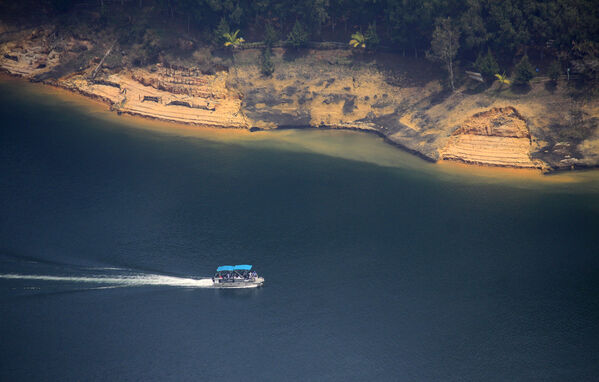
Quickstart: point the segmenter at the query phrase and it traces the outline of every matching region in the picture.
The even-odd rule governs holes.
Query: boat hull
[[[216,288],[230,289],[251,288],[256,288],[262,286],[264,283],[264,278],[260,277],[257,277],[249,280],[243,279],[236,279],[232,280],[218,279],[213,279],[213,287]]]

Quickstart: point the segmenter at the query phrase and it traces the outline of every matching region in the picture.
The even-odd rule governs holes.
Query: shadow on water
[[[214,293],[220,298],[228,300],[243,300],[252,299],[258,297],[262,292],[262,287],[258,288],[251,288],[231,289],[215,288]]]

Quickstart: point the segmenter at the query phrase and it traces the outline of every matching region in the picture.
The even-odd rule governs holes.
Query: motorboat
[[[264,283],[264,277],[259,277],[256,272],[252,270],[252,265],[243,264],[241,265],[222,265],[217,268],[216,273],[212,279],[214,287],[219,288],[254,288],[262,286]]]

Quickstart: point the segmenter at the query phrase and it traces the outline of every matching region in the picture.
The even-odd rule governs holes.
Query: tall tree
[[[313,20],[314,26],[314,30],[315,28],[317,34],[320,35],[322,25],[329,19],[329,16],[326,9],[329,5],[329,0],[312,0],[309,5],[311,15],[310,19]]]
[[[229,25],[227,21],[224,17],[222,17],[217,27],[213,32],[213,42],[216,46],[220,46],[224,44],[226,40],[225,37],[226,34],[230,33],[230,29]]]
[[[294,48],[298,48],[303,47],[307,44],[309,36],[302,23],[298,21],[296,21],[293,28],[289,34],[287,40],[288,44]]]
[[[489,18],[487,22],[488,27],[491,32],[491,39],[495,47],[494,51],[512,52],[530,43],[530,33],[526,24],[526,18],[525,7],[521,4],[522,0],[515,0],[493,1],[489,0]]]
[[[572,56],[573,60],[571,62],[574,71],[578,73],[590,84],[596,85],[599,80],[599,44],[592,41],[586,41],[579,44],[574,44],[572,51]]]
[[[467,0],[467,10],[460,16],[460,27],[464,34],[464,40],[466,48],[472,49],[473,48],[479,48],[488,42],[489,36],[485,24],[483,16],[483,8],[481,0]],[[493,76],[496,73],[492,73]]]
[[[454,61],[459,48],[460,31],[452,22],[451,18],[440,18],[436,20],[435,29],[432,36],[431,45],[431,50],[427,53],[427,57],[432,60],[443,62],[446,66],[449,76],[450,85],[453,91],[455,91],[454,76]]]
[[[369,24],[368,28],[364,36],[367,46],[370,49],[376,49],[380,42],[380,40],[377,32],[376,21],[371,24]]]
[[[483,77],[486,81],[490,81],[494,79],[495,74],[499,73],[499,67],[489,48],[486,55],[484,55],[480,52],[474,64],[475,69],[480,72]]]
[[[515,76],[514,77],[513,85],[523,87],[528,86],[530,81],[534,76],[534,70],[529,60],[527,55],[524,55],[518,64],[515,66],[514,71]]]

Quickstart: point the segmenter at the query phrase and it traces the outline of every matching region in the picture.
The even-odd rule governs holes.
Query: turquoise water
[[[343,132],[297,131],[251,134],[231,134],[181,128],[169,130],[152,122],[120,118],[29,84],[10,81],[0,84],[1,145],[0,228],[0,374],[1,380],[217,380],[236,378],[255,380],[571,380],[593,380],[599,371],[599,182],[596,172],[541,177],[526,173],[474,171],[426,163],[367,135]],[[218,264],[252,263],[267,281],[259,290],[225,291],[207,288],[201,278],[210,277]]]

